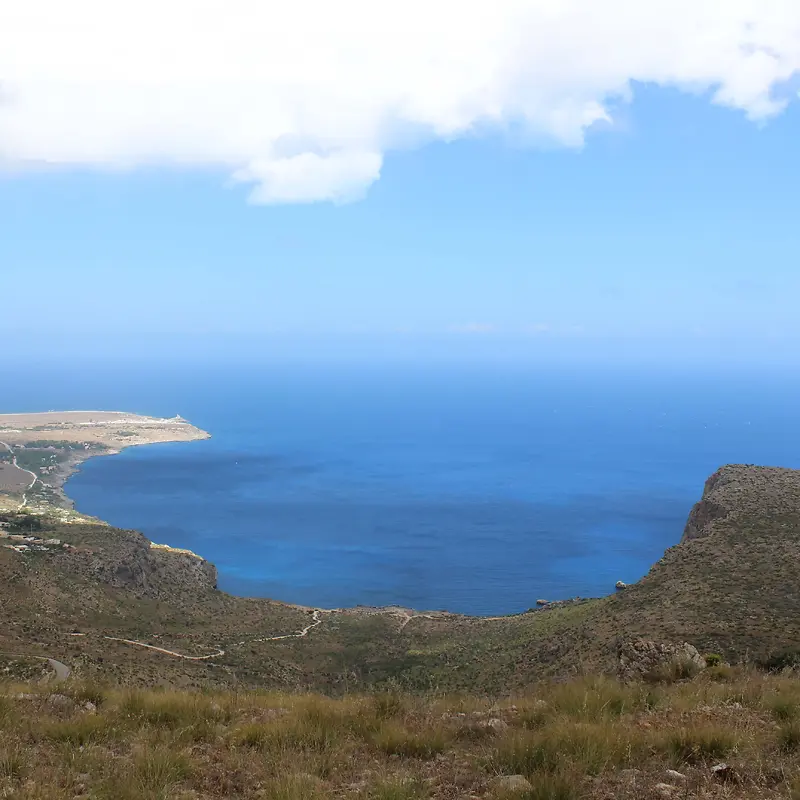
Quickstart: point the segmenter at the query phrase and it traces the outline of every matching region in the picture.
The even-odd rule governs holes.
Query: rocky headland
[[[74,506],[63,490],[65,482],[88,458],[116,454],[129,447],[158,443],[185,442],[210,438],[210,434],[192,425],[180,416],[167,419],[121,412],[90,411],[0,414],[0,456],[6,460],[0,464],[0,509],[22,505],[29,508],[70,510]]]

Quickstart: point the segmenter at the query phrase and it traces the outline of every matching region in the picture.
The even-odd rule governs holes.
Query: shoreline
[[[91,458],[118,455],[128,448],[161,443],[176,443],[211,439],[211,434],[194,426],[179,415],[168,419],[117,411],[49,411],[28,413],[0,413],[0,438],[9,448],[40,453],[44,456],[49,452],[54,460],[59,452],[61,457],[53,463],[43,462],[35,471],[25,469],[35,479],[19,502],[19,507],[41,512],[54,511],[67,512],[85,519],[108,525],[106,521],[80,514],[75,509],[75,504],[65,491],[66,482]],[[0,497],[5,497],[12,503],[16,495],[10,493]]]

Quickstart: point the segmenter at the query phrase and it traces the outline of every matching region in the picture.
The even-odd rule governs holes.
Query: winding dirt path
[[[313,609],[310,623],[298,631],[291,633],[245,640],[229,645],[228,649],[260,643],[285,640],[294,638],[298,639],[307,637],[312,630],[323,623],[323,615],[339,613],[341,609]],[[220,649],[210,654],[199,656],[192,656],[176,652],[168,649],[143,642],[119,637],[103,636],[105,640],[118,642],[129,645],[143,648],[169,656],[191,661],[206,661],[226,655],[226,649]],[[435,620],[441,618],[437,615],[431,614],[414,614],[401,611],[378,611],[378,613],[400,617],[402,621],[399,630],[403,630],[413,619],[420,618]]]
[[[201,661],[219,657],[225,655],[225,650],[221,649],[211,654],[200,656],[190,656],[156,646],[141,642],[118,637],[104,636],[103,638],[107,640],[121,642],[129,645],[141,647],[174,657],[194,661]]]
[[[140,647],[170,656],[191,661],[205,661],[225,655],[226,650],[220,649],[213,653],[201,656],[192,656],[172,651],[168,649],[134,640],[119,637],[103,636],[105,640],[120,642],[128,645]],[[335,612],[331,610],[314,609],[311,623],[298,632],[270,637],[265,637],[237,643],[230,647],[239,647],[260,642],[275,641],[293,638],[305,638],[310,631],[322,623],[322,614]]]
[[[399,629],[401,632],[413,619],[422,618],[434,620],[440,618],[431,614],[410,614],[407,612],[387,612],[402,618],[402,622]]]
[[[56,676],[56,681],[62,681],[67,679],[71,673],[71,668],[65,664],[55,659],[48,657],[25,654],[11,653],[1,652],[0,656],[16,658],[27,658],[42,661],[46,661],[55,672]]]
[[[319,625],[323,622],[321,615],[335,613],[337,610],[314,609],[312,616],[312,622],[304,628],[297,632],[293,633],[269,637],[264,637],[246,641],[239,642],[236,646],[243,646],[247,644],[252,644],[271,641],[276,641],[294,638],[303,638],[307,636],[311,630]]]
[[[16,454],[11,446],[5,442],[0,441],[0,445],[4,446],[12,456],[12,465],[17,469],[30,475],[33,479],[31,483],[24,492],[22,498],[21,507],[27,506],[27,493],[31,491],[31,490],[39,479],[37,475],[31,471],[20,467],[17,462]]]

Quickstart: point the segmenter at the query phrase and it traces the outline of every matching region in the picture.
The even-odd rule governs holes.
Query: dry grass
[[[800,797],[800,678],[734,670],[722,680],[713,673],[678,683],[657,686],[625,685],[603,678],[587,678],[541,687],[499,702],[476,696],[349,695],[336,700],[313,694],[215,693],[119,690],[64,684],[55,697],[42,687],[0,685],[0,798],[98,798],[169,800],[236,797],[270,800],[325,800],[350,797],[362,800],[450,800],[458,798],[515,798],[519,800],[565,800],[657,797],[656,784],[674,784],[676,797],[781,798]],[[524,790],[510,791],[505,776],[524,776]],[[721,777],[711,767],[723,761],[732,768]]]

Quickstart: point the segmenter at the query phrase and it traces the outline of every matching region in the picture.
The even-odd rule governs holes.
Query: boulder
[[[706,662],[693,645],[686,643],[657,642],[641,639],[633,639],[624,642],[619,648],[618,659],[618,674],[621,680],[626,681],[669,679],[691,678],[706,667]]]

